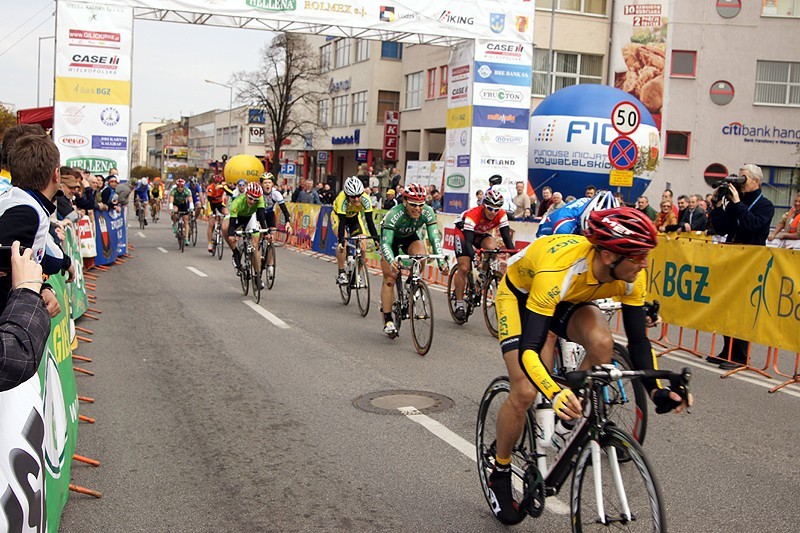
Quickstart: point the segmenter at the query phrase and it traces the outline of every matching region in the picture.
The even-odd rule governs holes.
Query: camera
[[[716,182],[711,185],[716,191],[713,198],[713,202],[718,202],[727,197],[730,198],[730,187],[732,186],[739,190],[741,186],[746,182],[747,178],[743,176],[733,175]]]

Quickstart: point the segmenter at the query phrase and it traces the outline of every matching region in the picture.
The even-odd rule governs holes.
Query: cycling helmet
[[[260,180],[261,181],[263,181],[268,179],[273,181],[274,183],[274,177],[272,173],[270,172],[265,172],[261,175]]]
[[[189,181],[191,184],[195,184],[197,183],[197,179],[196,176],[191,176],[189,180]]]
[[[263,193],[263,191],[259,183],[252,182],[247,185],[246,192],[247,196],[254,199],[257,199],[261,197]]]
[[[346,195],[352,197],[356,197],[362,195],[364,191],[364,187],[362,182],[358,177],[352,176],[345,180],[343,189]]]
[[[218,184],[223,183],[224,179],[223,175],[217,174],[213,176],[213,183]]]
[[[645,253],[654,248],[657,243],[656,237],[657,231],[652,221],[643,213],[635,209],[627,207],[618,207],[610,209],[590,212],[585,236],[593,244],[599,248],[608,250],[614,253],[626,256]]]
[[[245,186],[247,185],[247,181],[244,179],[239,179],[237,182],[237,186],[241,186],[245,185]]]
[[[178,178],[175,182],[176,187],[179,187],[184,186],[186,182],[185,181],[183,178]]]
[[[425,202],[427,197],[427,192],[424,186],[418,183],[410,183],[405,189],[403,193],[404,198],[410,201],[415,202]]]
[[[144,186],[147,186],[148,184],[148,179],[145,177],[144,177],[140,180],[140,184]]]
[[[497,174],[490,176],[489,181],[490,185],[497,185],[501,184],[503,179],[501,175]]]
[[[600,211],[619,207],[619,202],[610,191],[600,190],[602,191],[597,191],[596,195],[588,202],[580,216],[580,224],[582,232],[585,233],[587,230],[589,215],[594,211]]]
[[[485,194],[483,200],[483,205],[496,208],[501,208],[504,204],[504,198],[501,192],[494,189],[489,189]]]

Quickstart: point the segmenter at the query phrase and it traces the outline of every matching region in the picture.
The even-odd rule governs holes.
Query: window
[[[406,96],[405,109],[413,109],[421,107],[422,85],[422,71],[405,76],[406,78]]]
[[[320,67],[322,72],[326,72],[331,70],[332,66],[331,61],[331,44],[326,44],[320,48]]]
[[[335,62],[334,68],[340,68],[351,64],[351,47],[350,40],[346,38],[343,38],[333,42]]]
[[[432,99],[437,96],[436,75],[437,68],[432,68],[427,70],[427,82],[426,99]]]
[[[357,39],[356,42],[355,52],[356,56],[355,58],[355,62],[360,62],[365,61],[369,59],[369,48],[371,41],[363,39]]]
[[[333,109],[332,126],[342,126],[347,125],[347,118],[348,96],[344,96],[333,98]]]
[[[547,91],[547,82],[548,50],[534,49],[532,92],[533,96],[544,96],[559,89],[572,85],[589,83],[598,84],[602,83],[602,68],[603,56],[584,54],[554,52],[553,65],[554,65],[551,90]]]
[[[378,107],[376,123],[380,124],[384,123],[386,111],[394,111],[399,110],[400,98],[400,93],[391,91],[378,91]]]
[[[668,131],[666,133],[666,145],[665,156],[681,158],[689,158],[689,151],[691,134],[690,132]]]
[[[556,10],[573,11],[590,14],[604,15],[606,12],[606,0],[536,0],[536,8],[551,10],[555,1]]]
[[[363,91],[352,94],[352,117],[351,124],[366,124],[367,106],[367,91]]]
[[[762,15],[767,16],[775,16],[800,17],[800,0],[763,0]]]
[[[329,125],[330,113],[330,99],[323,99],[318,102],[318,125],[322,127],[326,127]]]
[[[381,42],[381,59],[394,59],[398,60],[402,59],[402,43],[392,42]]]
[[[440,82],[439,87],[439,97],[446,97],[448,90],[448,66],[444,65],[439,67]]]
[[[766,184],[768,186],[762,186],[763,194],[775,205],[775,213],[770,224],[774,227],[786,211],[792,206],[796,192],[794,188],[794,176],[797,169],[782,167],[771,167],[761,166],[763,176],[762,185]]]
[[[696,75],[696,51],[672,50],[671,71],[670,73],[671,77],[681,77],[694,78]]]
[[[757,66],[755,94],[755,104],[770,104],[790,106],[800,106],[800,63],[762,61],[758,61]]]

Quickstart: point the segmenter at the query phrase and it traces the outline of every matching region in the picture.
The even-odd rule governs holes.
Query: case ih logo
[[[517,58],[521,57],[524,47],[522,44],[491,43],[490,43],[486,47],[486,55],[493,57],[506,57]]]
[[[63,135],[58,140],[59,144],[72,147],[77,147],[86,146],[89,142],[87,138],[79,135]]]
[[[74,46],[120,49],[120,33],[107,32],[87,30],[69,29],[69,45]]]
[[[93,55],[74,54],[68,68],[72,71],[84,72],[91,70],[110,73],[116,71],[119,65],[120,60],[118,56]]]

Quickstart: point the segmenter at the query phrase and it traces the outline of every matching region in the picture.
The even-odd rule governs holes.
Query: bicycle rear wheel
[[[604,395],[609,420],[613,420],[617,426],[636,440],[638,444],[643,444],[646,435],[648,416],[648,398],[647,392],[641,380],[617,380],[608,386]],[[613,364],[624,370],[633,370],[633,366],[626,348],[619,344],[615,343],[612,359]]]
[[[354,280],[353,284],[355,288],[359,310],[362,317],[366,317],[369,311],[370,299],[370,283],[369,274],[365,260],[363,257],[359,257],[359,258],[355,265],[355,272],[353,276]]]
[[[486,280],[481,290],[481,294],[484,320],[490,334],[496,338],[498,337],[498,330],[497,313],[495,305],[495,298],[501,278],[496,275],[491,275]]]
[[[576,533],[587,531],[607,531],[610,526],[627,531],[657,532],[666,531],[665,515],[661,501],[661,491],[651,467],[638,443],[623,431],[612,426],[606,428],[606,432],[583,448],[578,457],[573,475],[571,494],[572,531]],[[622,449],[631,459],[626,462],[620,462],[618,455]],[[601,497],[599,503],[595,485],[595,481],[601,485]]]
[[[476,441],[477,464],[480,482],[485,498],[491,509],[496,508],[495,497],[489,486],[489,477],[494,466],[496,450],[496,424],[498,412],[510,393],[510,384],[507,377],[503,376],[494,379],[484,392],[480,403],[476,428]],[[534,450],[534,419],[532,414],[529,410],[526,414],[525,424],[521,437],[512,450],[512,487],[515,501],[520,505],[523,498],[525,473],[528,458],[533,456]],[[527,515],[521,511],[517,520],[509,525],[521,522]]]
[[[177,237],[179,244],[179,248],[182,254],[184,252],[185,244],[185,237],[184,224],[181,220],[178,223]]]
[[[402,321],[405,317],[404,309],[408,310],[408,302],[404,300],[404,294],[403,283],[399,274],[395,282],[396,296],[392,306],[392,316],[397,335],[399,335]]]
[[[221,227],[220,227],[215,236],[214,241],[216,245],[218,259],[221,260],[223,256],[224,250],[224,240],[223,242]]]
[[[197,239],[197,223],[196,219],[192,219],[190,222],[191,241],[193,247],[196,247]]]
[[[247,254],[242,251],[241,255],[240,280],[242,291],[245,296],[248,294],[249,289],[250,267],[250,262],[249,258],[246,258]]]
[[[250,269],[251,274],[250,278],[252,291],[252,296],[256,304],[260,303],[261,293],[261,274],[259,269],[257,269],[254,262],[251,262]],[[255,251],[254,254],[259,252]]]
[[[458,265],[456,264],[451,268],[448,281],[447,294],[447,299],[449,311],[452,318],[459,325],[466,323],[473,310],[473,303],[472,288],[474,284],[474,279],[472,271],[470,270],[463,295],[464,299],[466,318],[463,320],[458,320],[455,314],[455,310],[457,297],[455,290],[454,278]]]
[[[425,281],[420,281],[412,285],[410,297],[410,312],[412,337],[414,345],[418,354],[422,356],[426,355],[430,348],[432,343],[434,324],[434,315],[433,306],[429,291]]]

